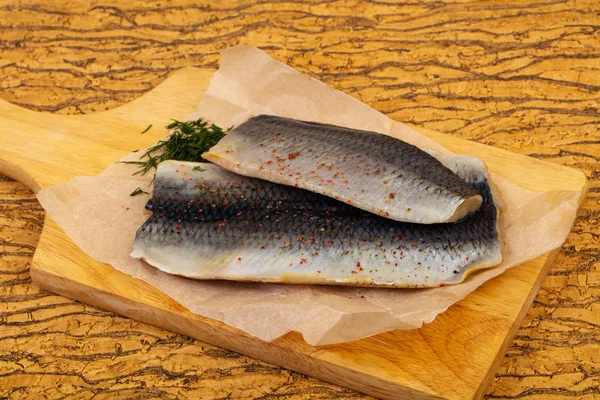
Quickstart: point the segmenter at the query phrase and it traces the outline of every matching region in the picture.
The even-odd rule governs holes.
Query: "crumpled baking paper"
[[[481,285],[509,268],[553,250],[563,244],[574,220],[580,193],[575,191],[530,192],[497,175],[492,176],[502,198],[501,223],[504,241],[504,260],[501,265],[472,275],[462,284],[432,289],[399,289],[247,283],[216,281],[199,281],[166,274],[130,256],[136,231],[147,217],[143,209],[149,195],[129,196],[138,186],[150,190],[151,176],[132,176],[136,166],[115,163],[97,177],[76,177],[67,183],[41,191],[37,197],[49,214],[83,251],[99,261],[110,264],[122,272],[152,285],[195,313],[221,321],[266,341],[271,341],[291,331],[299,331],[310,345],[325,345],[355,340],[390,330],[419,328]],[[362,103],[273,59],[261,50],[249,47],[235,47],[223,51],[221,67],[215,74],[199,108],[189,119],[203,116],[222,126],[238,125],[249,117],[261,114],[270,114],[375,131],[395,136],[420,147],[451,155],[448,150],[412,129],[391,119]],[[131,160],[139,158],[140,151],[125,158]]]

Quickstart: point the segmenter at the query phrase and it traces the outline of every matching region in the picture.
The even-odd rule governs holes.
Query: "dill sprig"
[[[147,194],[149,193],[143,190],[139,187],[138,187],[131,193],[130,194],[131,197],[136,196],[143,193]]]
[[[135,164],[140,166],[139,170],[133,174],[135,175],[139,174],[143,175],[152,169],[156,169],[159,163],[166,160],[172,160],[198,162],[204,162],[208,161],[201,157],[202,153],[206,152],[225,136],[223,129],[200,118],[196,120],[183,122],[175,120],[165,127],[173,130],[172,134],[167,138],[160,141],[140,156],[140,161],[125,161],[122,163]]]

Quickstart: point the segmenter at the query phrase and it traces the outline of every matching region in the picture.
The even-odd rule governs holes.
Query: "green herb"
[[[139,151],[140,150],[135,149],[137,150],[132,150],[133,153],[135,153]]]
[[[123,163],[134,164],[139,165],[139,169],[134,175],[140,174],[143,175],[152,169],[156,168],[160,162],[167,160],[171,160],[199,162],[207,161],[201,157],[202,153],[206,152],[225,136],[223,129],[214,124],[209,123],[202,118],[197,119],[199,120],[183,122],[175,120],[165,128],[173,129],[173,133],[167,138],[158,142],[156,145],[148,149],[144,154],[140,156],[141,161],[123,161]]]
[[[147,194],[149,193],[144,191],[139,187],[135,189],[130,195],[131,197],[132,195],[132,197],[143,193]]]
[[[207,171],[199,166],[196,166],[192,168],[193,171],[197,171],[202,172]]]
[[[152,126],[152,124],[150,124],[146,129],[141,132],[141,134],[143,134],[147,132]]]

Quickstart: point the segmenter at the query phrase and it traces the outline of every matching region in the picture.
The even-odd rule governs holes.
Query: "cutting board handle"
[[[164,127],[172,119],[184,119],[198,107],[214,71],[187,67],[176,72],[156,87],[136,100],[111,110],[85,115],[62,115],[31,111],[0,99],[0,173],[22,182],[35,192],[53,185],[63,183],[78,175],[95,175],[133,150],[150,145],[168,133]],[[152,127],[140,139],[140,135],[150,124]]]
[[[0,175],[3,175],[22,183],[30,189],[36,194],[40,189],[40,185],[33,176],[26,171],[18,165],[6,160],[0,158]]]

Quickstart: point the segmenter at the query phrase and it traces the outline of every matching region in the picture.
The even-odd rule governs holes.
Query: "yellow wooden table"
[[[34,110],[72,114],[101,111],[133,100],[185,65],[216,69],[219,49],[236,44],[260,46],[276,58],[351,95],[398,120],[411,123],[583,170],[590,180],[589,194],[574,228],[485,397],[489,398],[599,398],[598,379],[600,367],[600,275],[597,258],[599,124],[600,52],[598,33],[600,6],[597,1],[413,1],[400,3],[331,1],[297,2],[268,2],[253,6],[253,2],[143,1],[58,2],[50,1],[0,2],[0,98]],[[42,227],[43,212],[32,193],[17,183],[1,178],[0,189],[0,398],[228,398],[363,398],[365,396],[51,294],[32,286],[27,269]],[[19,334],[4,335],[2,326],[19,327]]]

